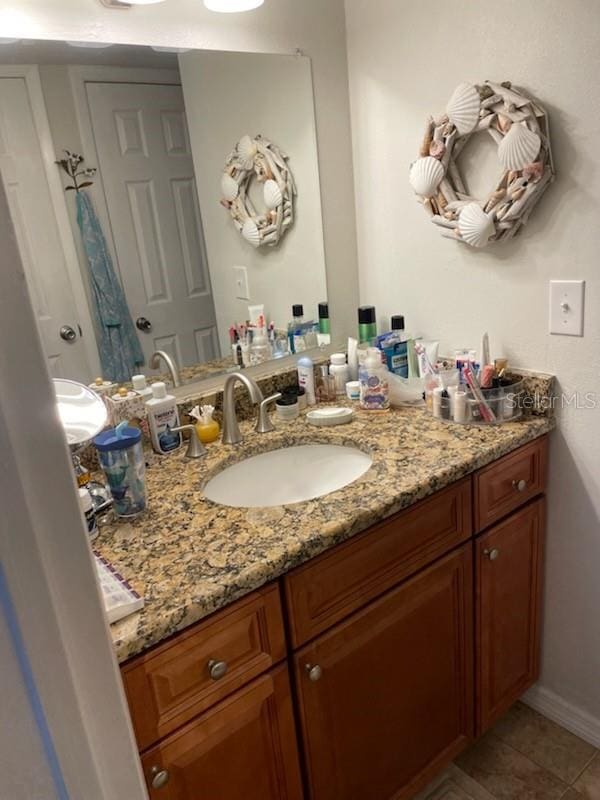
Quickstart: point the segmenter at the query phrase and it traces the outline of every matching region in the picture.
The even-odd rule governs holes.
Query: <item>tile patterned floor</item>
[[[600,751],[521,703],[517,703],[490,731],[461,756],[421,794],[414,800],[600,800]]]

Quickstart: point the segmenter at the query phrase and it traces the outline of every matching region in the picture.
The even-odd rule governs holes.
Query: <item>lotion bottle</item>
[[[368,348],[366,358],[359,371],[360,391],[360,404],[362,408],[370,410],[388,410],[390,405],[389,396],[389,384],[388,379],[389,373],[386,366],[381,362],[381,352],[376,348]]]
[[[179,417],[175,397],[167,393],[166,383],[156,382],[151,385],[153,397],[146,402],[151,439],[154,450],[160,454],[166,454],[179,448],[181,444],[181,434],[172,432],[173,428],[179,427]]]

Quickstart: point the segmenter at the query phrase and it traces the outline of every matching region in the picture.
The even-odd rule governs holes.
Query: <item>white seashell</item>
[[[541,140],[539,136],[528,128],[526,122],[522,122],[517,124],[513,124],[500,143],[498,149],[498,156],[505,169],[512,170],[520,170],[535,160],[539,152],[541,145]]]
[[[244,169],[250,169],[253,165],[254,158],[257,152],[257,148],[255,142],[248,135],[244,135],[237,144],[237,151],[238,157]]]
[[[239,193],[239,185],[228,173],[223,173],[221,180],[221,190],[223,199],[230,202],[236,199]]]
[[[444,168],[438,159],[428,156],[417,159],[412,165],[409,174],[409,181],[412,187],[417,194],[423,197],[430,197],[436,194],[439,185],[445,174]]]
[[[270,209],[275,209],[282,204],[283,198],[282,193],[279,186],[275,180],[270,179],[265,182],[263,191],[265,204]]]
[[[496,231],[493,216],[485,213],[477,202],[472,202],[462,208],[459,214],[458,223],[458,229],[463,240],[473,247],[480,248],[486,246],[490,237],[494,235]]]
[[[467,83],[461,83],[455,89],[446,107],[446,111],[450,120],[456,128],[460,137],[472,132],[478,123],[481,103],[479,93],[475,87]]]
[[[253,246],[257,248],[261,242],[260,234],[257,226],[254,220],[249,217],[244,223],[241,232],[243,237]]]

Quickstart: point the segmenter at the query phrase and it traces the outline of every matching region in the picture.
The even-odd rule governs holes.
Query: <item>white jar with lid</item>
[[[276,414],[278,419],[285,421],[290,421],[296,419],[299,415],[299,406],[298,397],[296,394],[288,393],[284,393],[276,401]]]
[[[349,380],[349,369],[346,360],[345,354],[341,353],[335,353],[331,355],[330,360],[329,374],[333,376],[335,380],[336,396],[345,396],[346,390],[346,384]]]

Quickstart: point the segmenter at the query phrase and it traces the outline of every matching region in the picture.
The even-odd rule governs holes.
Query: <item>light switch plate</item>
[[[234,266],[235,294],[237,299],[245,300],[249,300],[250,298],[247,269],[243,266]]]
[[[554,280],[550,282],[550,304],[549,309],[550,333],[560,335],[583,336],[584,298],[585,280],[566,280],[562,281]]]

